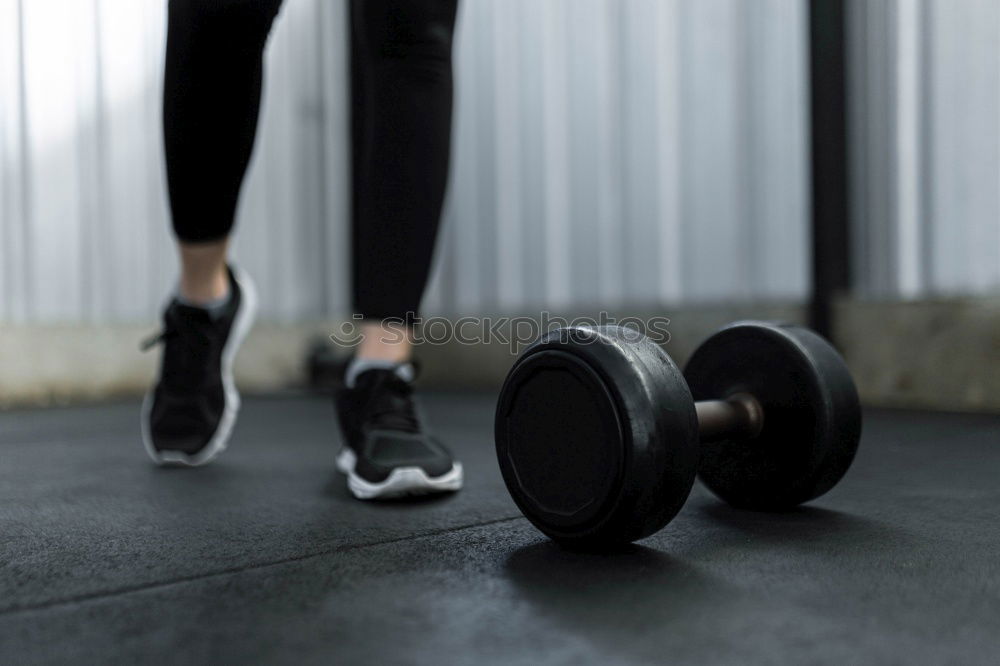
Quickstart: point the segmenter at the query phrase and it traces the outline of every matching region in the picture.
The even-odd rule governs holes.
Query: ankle
[[[179,295],[188,302],[195,305],[216,302],[226,297],[229,291],[229,275],[227,265],[228,237],[217,241],[192,243],[188,242],[180,242],[178,247],[181,269],[181,276],[179,288]]]
[[[361,328],[363,339],[355,352],[355,358],[361,361],[367,361],[396,364],[402,364],[409,363],[412,358],[412,346],[410,332],[408,328],[394,324],[364,323]]]
[[[221,270],[206,274],[188,274],[182,275],[178,291],[180,297],[188,304],[202,306],[221,302],[228,298],[230,288],[228,272],[224,265]]]

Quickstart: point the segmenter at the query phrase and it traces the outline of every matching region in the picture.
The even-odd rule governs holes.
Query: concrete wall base
[[[56,404],[143,395],[156,373],[160,355],[159,347],[144,353],[139,350],[140,342],[156,331],[150,327],[124,325],[106,326],[0,326],[0,406]],[[301,384],[304,376],[304,359],[310,342],[332,328],[316,322],[307,324],[258,324],[249,335],[237,359],[235,374],[242,391],[271,391]]]
[[[837,340],[855,376],[863,400],[867,405],[965,411],[1000,411],[1000,299],[962,299],[903,303],[845,300],[837,305]],[[57,403],[141,395],[155,374],[158,352],[140,353],[137,343],[152,331],[146,326],[4,326],[0,328],[0,406]],[[305,357],[310,344],[336,329],[337,321],[289,324],[261,323],[253,330],[240,354],[235,371],[242,390],[253,392],[280,390],[305,385]],[[419,349],[425,387],[497,390],[516,355],[507,343],[498,340],[488,344],[423,344]],[[804,322],[805,308],[795,304],[689,306],[655,313],[670,318],[668,350],[681,365],[704,337],[731,320],[752,318]],[[649,309],[627,309],[631,315],[649,316]]]
[[[1000,298],[904,302],[842,301],[836,309],[836,337],[850,365],[864,402],[869,405],[963,411],[1000,411]]]

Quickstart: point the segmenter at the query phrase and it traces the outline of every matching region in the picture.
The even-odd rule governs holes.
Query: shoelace
[[[365,410],[363,422],[372,429],[400,431],[410,433],[420,433],[420,424],[412,396],[413,390],[412,385],[390,372],[385,372],[376,382],[371,391],[371,395]]]
[[[188,391],[203,385],[208,369],[208,360],[211,346],[211,338],[204,323],[190,317],[179,316],[175,313],[168,311],[164,318],[164,326],[161,331],[147,338],[140,343],[140,349],[145,352],[162,343],[165,347],[163,359],[161,380],[165,386],[176,391]]]
[[[146,338],[140,342],[139,348],[141,352],[147,352],[160,343],[166,343],[167,340],[177,335],[176,330],[169,328],[165,328],[165,329],[151,336]]]

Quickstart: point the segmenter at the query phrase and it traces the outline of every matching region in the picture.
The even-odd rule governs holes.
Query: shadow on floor
[[[707,500],[691,509],[717,525],[725,527],[735,539],[746,540],[749,536],[755,544],[791,548],[798,552],[821,548],[828,551],[834,551],[860,547],[871,548],[882,548],[893,545],[911,547],[915,539],[906,532],[882,522],[844,512],[809,506],[802,506],[783,512],[762,512],[737,509],[716,500]]]
[[[660,551],[634,544],[613,552],[597,553],[568,550],[548,540],[518,549],[509,555],[504,565],[504,573],[527,602],[531,603],[544,617],[579,637],[620,653],[634,646],[636,655],[644,650],[639,645],[623,644],[622,637],[662,631],[679,617],[713,605],[728,593],[729,584],[707,575],[691,564]]]
[[[801,565],[803,552],[815,566],[822,567],[844,552],[909,551],[916,541],[907,533],[870,519],[827,509],[803,507],[779,514],[737,510],[711,499],[687,509],[701,515],[668,543],[673,554],[634,544],[614,552],[594,553],[567,550],[550,541],[532,544],[509,554],[503,571],[527,601],[537,607],[543,616],[580,637],[612,650],[630,649],[633,656],[647,656],[657,632],[691,626],[692,618],[711,618],[718,608],[739,604],[745,582],[776,567]],[[751,567],[739,581],[714,575],[722,561]],[[623,647],[622,636],[634,637]]]

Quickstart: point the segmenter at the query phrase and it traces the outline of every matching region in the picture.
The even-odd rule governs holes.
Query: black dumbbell
[[[536,527],[557,541],[586,546],[607,546],[635,541],[659,530],[676,515],[691,490],[696,473],[710,490],[733,506],[761,510],[784,510],[815,498],[830,490],[850,468],[860,438],[861,414],[856,389],[844,362],[831,345],[815,333],[799,326],[747,321],[729,325],[708,338],[692,355],[683,374],[662,348],[634,329],[618,327],[571,327],[552,331],[527,348],[507,375],[496,409],[495,442],[502,475],[517,506]]]

